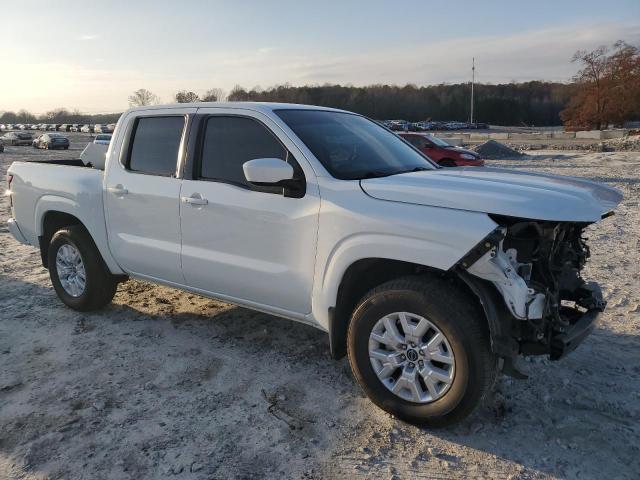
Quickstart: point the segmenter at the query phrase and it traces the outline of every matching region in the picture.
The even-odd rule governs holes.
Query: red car
[[[435,162],[444,167],[467,166],[483,166],[484,162],[478,153],[468,150],[452,146],[446,142],[434,136],[428,134],[414,133],[399,133],[400,136],[417,148]]]

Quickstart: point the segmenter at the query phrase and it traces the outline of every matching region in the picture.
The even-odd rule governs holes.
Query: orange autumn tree
[[[622,125],[624,121],[640,116],[640,52],[638,48],[619,40],[610,48],[602,46],[590,52],[582,50],[575,53],[572,61],[581,63],[581,68],[575,76],[570,100],[567,108],[560,113],[561,118],[566,127],[574,129],[580,128],[595,129],[607,128],[609,124]]]

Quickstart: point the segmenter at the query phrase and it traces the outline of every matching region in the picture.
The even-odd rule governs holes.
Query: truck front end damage
[[[491,216],[500,226],[481,242],[458,263],[458,271],[461,277],[480,299],[489,320],[494,352],[505,359],[506,371],[513,366],[513,359],[518,355],[535,355],[548,354],[552,360],[557,360],[576,348],[593,330],[606,303],[597,284],[583,280],[580,274],[590,254],[583,232],[589,223],[540,221],[500,216]]]

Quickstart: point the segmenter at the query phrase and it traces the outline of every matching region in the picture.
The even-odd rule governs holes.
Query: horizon
[[[286,0],[277,2],[277,7],[256,2],[234,5],[193,0],[178,7],[170,2],[137,2],[134,6],[120,0],[98,8],[78,9],[77,4],[64,0],[53,5],[41,0],[4,5],[3,38],[15,39],[4,52],[0,88],[0,111],[27,110],[37,115],[61,107],[89,114],[116,113],[128,109],[128,95],[142,87],[158,95],[163,103],[172,103],[176,91],[189,90],[200,94],[211,88],[221,88],[228,94],[236,84],[249,90],[257,86],[267,89],[276,85],[352,85],[358,87],[378,84],[423,86],[464,83],[471,81],[471,58],[476,57],[476,82],[480,84],[523,83],[531,80],[568,83],[579,67],[570,61],[575,50],[588,50],[620,40],[640,45],[640,1],[615,0],[605,9],[596,1],[540,2],[518,6],[515,13],[511,2],[499,1],[484,6],[470,1],[457,8],[455,16],[435,2],[399,7],[382,1],[341,3],[333,1],[310,5]]]

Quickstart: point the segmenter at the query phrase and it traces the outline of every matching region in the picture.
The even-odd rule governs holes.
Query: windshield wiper
[[[375,170],[367,172],[359,176],[358,178],[363,179],[379,178],[384,177],[407,173],[415,172],[433,170],[427,167],[421,167],[419,166],[409,170],[385,172],[386,171]]]
[[[370,171],[358,176],[358,178],[363,179],[379,178],[389,176],[395,174],[394,172],[387,172],[381,171],[377,170],[379,171]]]
[[[432,169],[425,167],[420,167],[420,166],[412,169],[398,172],[394,173],[397,174],[410,173],[414,172],[427,171],[432,170]]]

